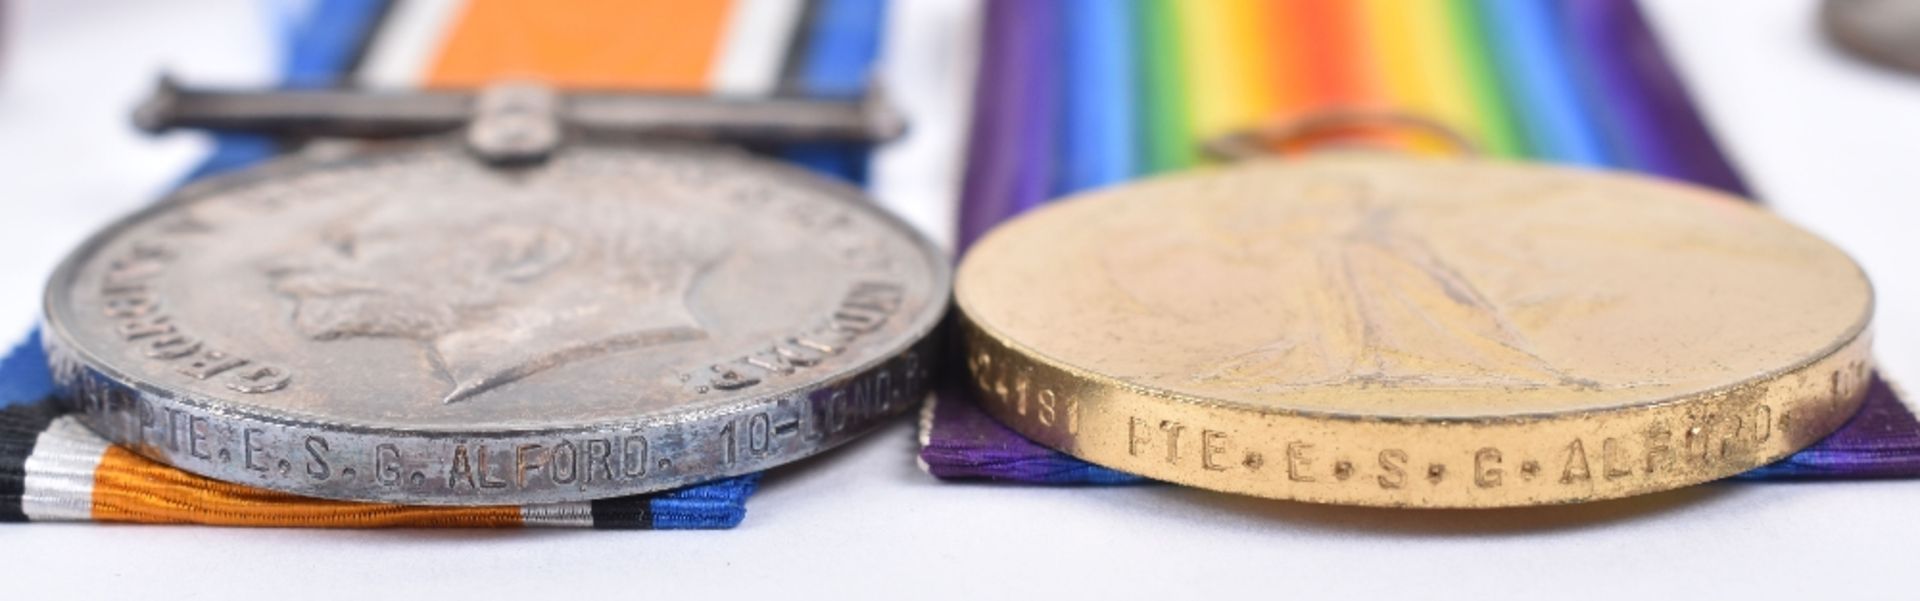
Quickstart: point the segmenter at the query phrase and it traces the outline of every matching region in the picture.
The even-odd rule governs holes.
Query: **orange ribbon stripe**
[[[1371,106],[1383,101],[1384,87],[1374,72],[1373,47],[1369,42],[1360,5],[1346,0],[1289,0],[1290,10],[1285,11],[1293,20],[1291,30],[1296,33],[1302,88],[1309,108],[1325,108],[1331,106]]]
[[[212,480],[148,460],[118,446],[108,447],[95,473],[92,514],[95,521],[149,523],[170,523],[233,526],[289,526],[327,528],[416,527],[518,527],[524,522],[518,506],[461,507],[411,506],[316,499]]]
[[[425,78],[426,87],[475,87],[510,78],[531,78],[564,88],[631,88],[694,92],[706,91],[733,1],[729,0],[577,0],[563,3],[528,0],[470,0],[461,12]]]

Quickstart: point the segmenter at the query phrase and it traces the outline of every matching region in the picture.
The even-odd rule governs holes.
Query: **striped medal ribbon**
[[[770,93],[854,94],[875,71],[914,126],[908,136],[871,153],[827,144],[774,150],[826,173],[865,183],[878,201],[936,238],[963,246],[995,223],[1057,196],[1200,163],[1198,142],[1227,131],[1331,109],[1386,109],[1440,120],[1490,155],[1639,170],[1744,194],[1745,186],[1713,140],[1634,3],[1609,1],[1331,0],[1114,1],[926,0],[888,5],[876,0],[594,1],[556,5],[496,0],[392,4],[375,0],[325,0],[289,29],[285,81],[290,86],[332,85],[347,78],[373,87],[467,87],[503,77],[537,77],[563,86],[640,88],[753,95]],[[36,336],[0,360],[0,521],[81,520],[315,527],[554,526],[610,528],[725,528],[738,524],[757,478],[748,476],[662,493],[575,504],[482,508],[412,507],[308,499],[209,481],[115,450],[45,402],[50,387]],[[935,476],[1043,483],[1121,483],[1139,478],[1087,464],[1024,440],[978,411],[965,391],[947,390],[922,413],[922,462]],[[1881,477],[1920,475],[1920,428],[1894,388],[1876,379],[1861,414],[1834,436],[1778,464],[1745,474],[1750,479]],[[194,177],[251,164],[276,152],[271,140],[225,135]]]

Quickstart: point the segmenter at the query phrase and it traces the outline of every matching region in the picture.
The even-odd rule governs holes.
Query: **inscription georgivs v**
[[[688,144],[571,146],[538,168],[495,171],[454,147],[430,143],[342,159],[295,159],[195,186],[103,233],[69,259],[48,289],[49,348],[57,373],[96,430],[151,457],[216,478],[325,497],[454,504],[573,500],[653,490],[762,468],[817,452],[906,407],[923,391],[928,367],[921,344],[939,318],[946,292],[945,260],[916,234],[869,206],[853,190],[731,151]]]
[[[1662,490],[1738,473],[1798,450],[1839,426],[1858,406],[1870,373],[1871,290],[1860,270],[1836,248],[1738,199],[1639,177],[1520,165],[1365,157],[1320,158],[1175,176],[1100,192],[1045,207],[991,232],[967,256],[956,283],[971,372],[990,412],[1031,438],[1098,463],[1158,478],[1260,496],[1367,505],[1477,507],[1584,501]]]

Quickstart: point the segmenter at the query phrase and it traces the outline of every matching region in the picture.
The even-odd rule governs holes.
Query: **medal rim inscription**
[[[1788,365],[1717,386],[1662,398],[1567,410],[1413,415],[1254,404],[1137,382],[1049,355],[982,320],[978,304],[1008,301],[969,297],[969,275],[978,254],[968,254],[956,274],[956,315],[972,388],[980,393],[982,409],[1028,438],[1092,463],[1161,480],[1254,496],[1311,502],[1383,507],[1486,508],[1586,502],[1656,492],[1727,477],[1774,461],[1815,442],[1844,424],[1864,399],[1871,366],[1872,286],[1856,263],[1823,240],[1767,213],[1763,215],[1834,250],[1855,271],[1866,292],[1863,313],[1840,338]],[[1559,477],[1563,450],[1567,461],[1592,459],[1593,470],[1568,474],[1571,486],[1523,486],[1517,449],[1532,450],[1524,482],[1537,485],[1554,479],[1538,476],[1545,461]],[[1624,433],[1647,433],[1646,470],[1616,472],[1619,449],[1629,446]],[[1775,385],[1831,375],[1833,393],[1808,397]],[[1704,449],[1696,460],[1650,441],[1655,428]],[[1390,456],[1365,454],[1351,453],[1358,446],[1394,454],[1396,485],[1365,486],[1388,467]],[[1727,196],[1717,191],[1629,174],[1579,172],[1582,176],[1630,179]],[[1328,474],[1329,455],[1303,473],[1315,446],[1347,453]],[[1705,439],[1730,426],[1735,436],[1765,422],[1756,439]],[[1661,471],[1653,468],[1656,452],[1687,460]],[[1484,486],[1484,451],[1495,459],[1492,486]],[[1076,202],[1100,202],[1100,192],[1062,201],[1035,213]],[[1248,454],[1225,462],[1211,455],[1229,446]],[[1515,168],[1513,163],[1487,161],[1454,162]],[[1604,475],[1599,468],[1603,445],[1609,462]],[[1376,159],[1340,157],[1320,160],[1359,162]],[[1205,173],[1187,173],[1168,178],[1205,178]],[[1499,467],[1502,448],[1513,463]],[[1580,442],[1602,431],[1620,435],[1597,438]],[[1414,474],[1415,468],[1432,468],[1432,474]],[[994,244],[992,231],[980,245]],[[1529,169],[1575,170],[1527,165]],[[1744,407],[1750,414],[1727,413]]]
[[[47,335],[43,339],[63,398],[95,432],[145,457],[210,478],[320,498],[433,505],[497,505],[581,501],[655,491],[762,470],[819,453],[859,436],[912,406],[926,392],[938,328],[950,303],[952,262],[926,236],[868,200],[859,188],[732,148],[693,142],[647,143],[648,148],[685,148],[698,155],[721,158],[733,172],[720,177],[753,175],[807,188],[811,196],[872,218],[883,235],[897,237],[915,256],[901,258],[920,264],[910,271],[926,276],[927,299],[893,340],[881,339],[869,359],[743,395],[722,405],[671,408],[640,416],[588,421],[553,427],[407,427],[347,423],[337,418],[279,409],[175,387],[118,367],[91,351],[69,327],[68,320],[78,319],[69,296],[86,264],[136,226],[200,200],[302,174],[350,168],[423,154],[461,151],[456,140],[444,137],[353,150],[343,154],[305,154],[284,156],[253,167],[198,180],[99,229],[68,255],[49,278],[41,307]],[[347,479],[312,486],[298,478],[279,478],[232,465],[240,437],[267,430],[293,444],[308,436],[364,441],[352,450],[333,449],[329,454],[345,462],[374,456],[390,445],[412,462],[426,456],[430,468],[445,464],[446,454],[428,448],[437,445],[484,446],[500,442],[510,449],[539,440],[624,433],[680,441],[682,455],[703,453],[688,442],[710,440],[739,418],[753,421],[776,410],[796,412],[794,442],[722,468],[705,455],[671,463],[674,473],[600,487],[477,489],[453,492]],[[166,449],[124,435],[118,425],[134,415],[135,408],[188,416],[187,437],[197,428],[206,433],[200,440],[226,439],[217,464],[179,449]],[[813,411],[849,410],[847,393],[859,386],[896,386],[899,394],[868,388],[866,414],[830,416],[817,432],[808,430]],[[632,142],[577,141],[563,152],[631,149]],[[301,451],[285,445],[282,460]],[[358,475],[364,480],[374,476],[371,466]],[[428,469],[436,478],[447,471]]]

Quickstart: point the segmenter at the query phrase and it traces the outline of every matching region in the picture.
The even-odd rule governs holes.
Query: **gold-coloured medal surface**
[[[966,257],[955,281],[971,373],[991,414],[1036,441],[1092,462],[1143,476],[1222,491],[1316,502],[1401,507],[1497,507],[1579,502],[1648,493],[1722,478],[1777,460],[1830,434],[1860,406],[1870,368],[1871,285],[1842,251],[1764,211],[1721,193],[1628,175],[1485,161],[1343,156],[1291,161],[1258,161],[1095,192],[1038,209],[991,232]]]

